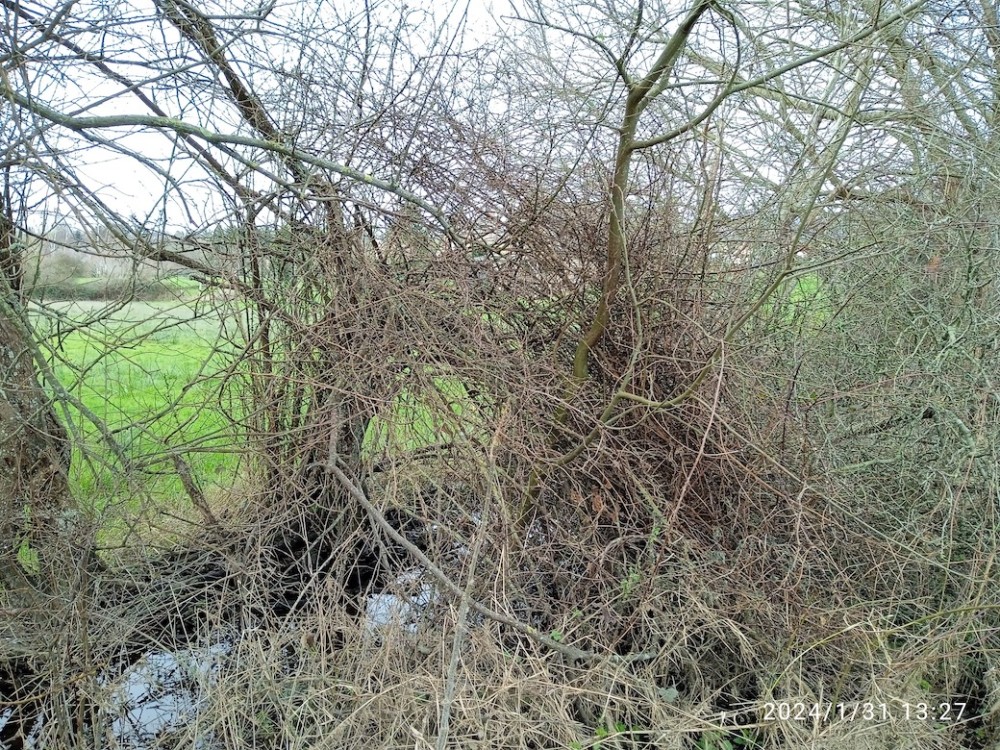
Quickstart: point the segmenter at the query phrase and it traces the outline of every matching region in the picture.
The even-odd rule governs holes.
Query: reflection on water
[[[229,643],[219,643],[206,648],[194,648],[176,652],[150,652],[112,684],[112,698],[109,710],[113,735],[122,748],[148,748],[159,737],[182,728],[195,719],[205,691],[210,687],[222,659],[232,648]],[[199,740],[195,747],[208,749],[212,746],[208,737]]]
[[[373,594],[368,597],[365,613],[366,626],[370,632],[392,625],[402,626],[407,632],[415,633],[418,627],[418,621],[423,611],[434,599],[435,589],[419,569],[411,569],[400,574],[388,587],[388,591],[397,591],[406,593],[391,593],[385,592]]]
[[[232,651],[233,644],[231,640],[204,647],[173,651],[149,651],[136,663],[120,674],[105,674],[98,680],[106,691],[105,712],[113,739],[109,747],[125,750],[151,750],[170,734],[190,727],[198,718],[198,714],[226,656]],[[365,608],[365,627],[370,634],[391,626],[406,628],[406,632],[416,632],[421,614],[436,599],[436,590],[418,568],[401,573],[383,592],[368,596]],[[210,732],[206,730],[192,746],[198,750],[212,750],[216,745]],[[42,746],[38,741],[41,725],[40,721],[23,746],[35,750]],[[0,731],[12,717],[13,710],[0,711]]]
[[[227,642],[206,647],[186,649],[175,652],[156,651],[147,653],[135,664],[119,675],[103,674],[98,681],[105,691],[104,714],[110,726],[112,740],[110,747],[122,750],[142,750],[158,746],[157,741],[169,733],[183,728],[196,718],[199,707],[219,668],[222,659],[232,648]],[[38,718],[23,743],[23,747],[37,750],[46,744],[40,741],[45,716]],[[14,709],[8,708],[0,713],[0,732],[14,717]],[[208,735],[192,745],[200,750],[209,750],[213,745]],[[8,745],[0,744],[0,748],[7,750]]]

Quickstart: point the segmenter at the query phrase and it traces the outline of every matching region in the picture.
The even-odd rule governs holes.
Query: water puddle
[[[231,644],[223,642],[206,648],[195,648],[174,652],[149,652],[111,685],[110,716],[112,733],[121,748],[140,750],[154,746],[156,739],[168,733],[179,730],[195,719],[206,690],[210,688],[224,658],[231,651]],[[204,739],[195,744],[196,748],[207,750],[211,747],[211,739]]]
[[[226,658],[233,651],[233,640],[222,640],[213,645],[174,651],[150,651],[121,674],[104,674],[98,681],[106,691],[105,712],[113,740],[109,745],[116,750],[150,750],[169,734],[183,730],[197,720],[199,712]],[[411,633],[416,632],[423,612],[437,597],[436,589],[418,568],[403,572],[382,591],[368,596],[365,608],[366,631],[373,634],[388,627],[401,627]],[[42,718],[23,746],[34,749],[43,747],[39,740]],[[216,746],[211,735],[207,733],[192,746],[198,750],[211,750]],[[0,712],[0,733],[13,716],[13,709]],[[8,750],[6,745],[0,744],[0,750]]]
[[[419,620],[424,610],[436,598],[436,590],[420,569],[412,569],[402,573],[387,587],[387,591],[370,595],[367,599],[365,614],[367,631],[371,632],[393,625],[401,626],[409,633],[415,633],[419,626]],[[388,592],[405,591],[405,594]]]

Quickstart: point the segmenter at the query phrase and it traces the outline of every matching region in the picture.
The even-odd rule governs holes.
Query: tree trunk
[[[17,262],[5,263],[0,281],[0,584],[15,607],[30,604],[34,589],[18,556],[18,550],[26,543],[42,555],[42,541],[55,526],[56,518],[67,508],[70,496],[68,486],[69,450],[66,432],[55,416],[51,401],[38,381],[36,365],[37,348],[32,338],[25,313],[14,290],[18,287]],[[13,241],[14,233],[8,218],[2,217],[0,221],[0,257],[15,260],[17,251]]]

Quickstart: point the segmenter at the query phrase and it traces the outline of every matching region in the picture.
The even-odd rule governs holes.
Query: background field
[[[84,438],[76,446],[72,464],[73,488],[81,499],[101,508],[111,500],[127,499],[136,509],[142,498],[171,503],[186,503],[186,496],[169,454],[178,449],[205,490],[231,485],[239,467],[239,451],[231,419],[235,404],[224,402],[217,373],[230,361],[222,335],[224,328],[217,309],[183,300],[120,303],[96,301],[48,303],[46,316],[35,315],[40,329],[48,332],[45,340],[54,375],[75,400],[65,416]]]

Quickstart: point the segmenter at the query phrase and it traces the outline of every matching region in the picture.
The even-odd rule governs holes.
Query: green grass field
[[[455,378],[442,376],[431,376],[429,386],[424,393],[416,395],[404,386],[394,400],[389,418],[377,418],[370,424],[361,451],[369,456],[385,452],[412,452],[441,443],[463,441],[471,435],[480,435],[482,428],[478,420],[476,407],[461,381]]]
[[[100,507],[112,500],[140,500],[143,495],[158,500],[175,500],[185,496],[169,452],[180,449],[200,483],[232,484],[239,459],[213,374],[225,364],[219,341],[220,321],[215,312],[198,315],[191,304],[175,302],[135,302],[122,306],[99,302],[47,303],[48,314],[36,313],[35,325],[45,333],[54,375],[78,403],[65,415],[83,439],[74,452],[71,479],[77,498]],[[105,437],[112,436],[120,449],[118,456]]]
[[[831,316],[829,297],[819,276],[812,273],[787,279],[761,308],[757,317],[760,322],[775,329],[800,335],[806,331],[821,328]]]
[[[179,450],[208,497],[214,488],[230,487],[238,475],[242,440],[228,417],[240,408],[223,401],[220,373],[228,363],[225,346],[219,342],[222,323],[216,311],[199,314],[195,305],[184,302],[133,302],[120,307],[97,301],[47,303],[45,313],[35,310],[35,327],[47,334],[45,339],[54,375],[79,405],[69,407],[67,416],[82,441],[75,441],[71,478],[74,495],[90,507],[103,508],[110,503],[124,503],[127,509],[137,509],[145,499],[166,507],[183,508],[188,501],[170,454]],[[369,457],[386,452],[406,452],[462,438],[474,421],[475,409],[462,384],[454,378],[428,373],[408,384],[404,378],[389,414],[373,421],[365,437],[364,450]],[[107,441],[108,434],[119,445],[120,455]],[[417,380],[424,390],[416,395]]]

